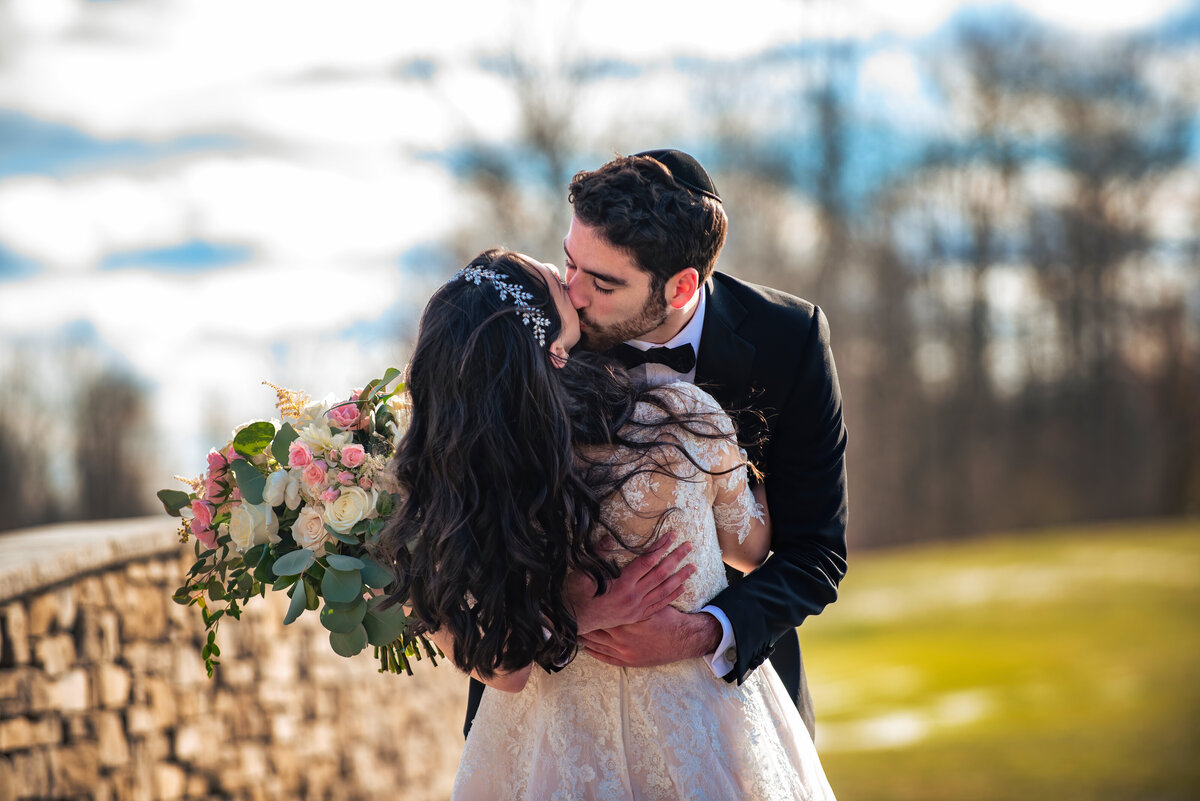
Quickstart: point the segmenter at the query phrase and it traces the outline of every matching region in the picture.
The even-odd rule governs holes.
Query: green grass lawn
[[[1040,801],[1044,799],[1177,801],[1200,799],[1200,520],[1174,523],[1144,523],[1041,532],[956,544],[852,555],[850,571],[842,584],[841,600],[802,626],[801,637],[818,721],[817,746],[839,801]]]

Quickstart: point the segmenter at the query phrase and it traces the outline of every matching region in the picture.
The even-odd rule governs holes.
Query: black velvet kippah
[[[718,201],[721,199],[713,182],[708,174],[695,158],[684,152],[672,149],[655,149],[641,152],[633,155],[652,158],[665,166],[673,175],[676,181],[689,189]]]

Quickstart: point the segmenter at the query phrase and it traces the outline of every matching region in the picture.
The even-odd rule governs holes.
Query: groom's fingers
[[[622,569],[622,575],[637,580],[655,568],[661,561],[664,555],[674,543],[675,536],[674,532],[668,532],[663,535],[647,550],[638,556]]]
[[[692,550],[692,543],[685,542],[672,550],[664,557],[640,579],[639,585],[646,588],[655,588],[666,583],[672,587],[678,586],[688,577],[679,575],[684,572],[679,569],[682,562]]]
[[[585,652],[594,658],[607,664],[618,666],[625,666],[623,655],[610,638],[606,641],[589,635],[586,639],[581,637]]]
[[[653,595],[647,596],[646,601],[647,606],[644,610],[644,616],[649,617],[664,608],[683,594],[686,580],[694,574],[696,569],[694,565],[687,565],[672,576],[673,580],[659,585],[655,590]]]

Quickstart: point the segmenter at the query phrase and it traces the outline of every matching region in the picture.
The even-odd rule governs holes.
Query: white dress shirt
[[[716,677],[723,677],[734,669],[736,661],[736,645],[731,625],[725,613],[719,608],[710,604],[699,610],[713,616],[719,623],[722,629],[722,638],[715,652],[705,658]],[[708,288],[704,287],[692,317],[680,331],[666,343],[652,343],[640,340],[628,340],[627,345],[644,351],[654,347],[672,348],[687,344],[691,344],[698,357],[700,350],[700,343],[707,300]],[[634,380],[647,386],[657,386],[674,381],[695,382],[695,367],[686,374],[678,373],[668,366],[656,363],[648,363],[631,369],[630,374]]]

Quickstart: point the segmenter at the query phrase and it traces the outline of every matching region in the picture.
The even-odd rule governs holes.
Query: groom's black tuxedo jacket
[[[695,378],[734,417],[749,457],[764,474],[772,527],[772,555],[746,579],[730,569],[730,585],[711,602],[727,614],[736,640],[735,668],[725,678],[739,683],[769,656],[811,731],[812,717],[795,628],[836,599],[838,584],[845,572],[847,500],[845,463],[846,433],[843,422],[840,390],[830,348],[828,323],[818,307],[794,296],[716,273],[710,283]],[[467,712],[467,731],[482,695],[483,685],[472,679]]]
[[[694,379],[733,415],[751,461],[764,473],[772,529],[770,558],[744,580],[730,570],[731,585],[710,602],[725,612],[733,628],[736,645],[735,669],[724,678],[740,682],[769,656],[812,731],[813,723],[795,629],[807,616],[818,613],[836,599],[838,584],[845,573],[847,501],[845,458],[846,438],[839,385],[830,346],[828,324],[819,307],[793,296],[715,272],[710,287]]]

